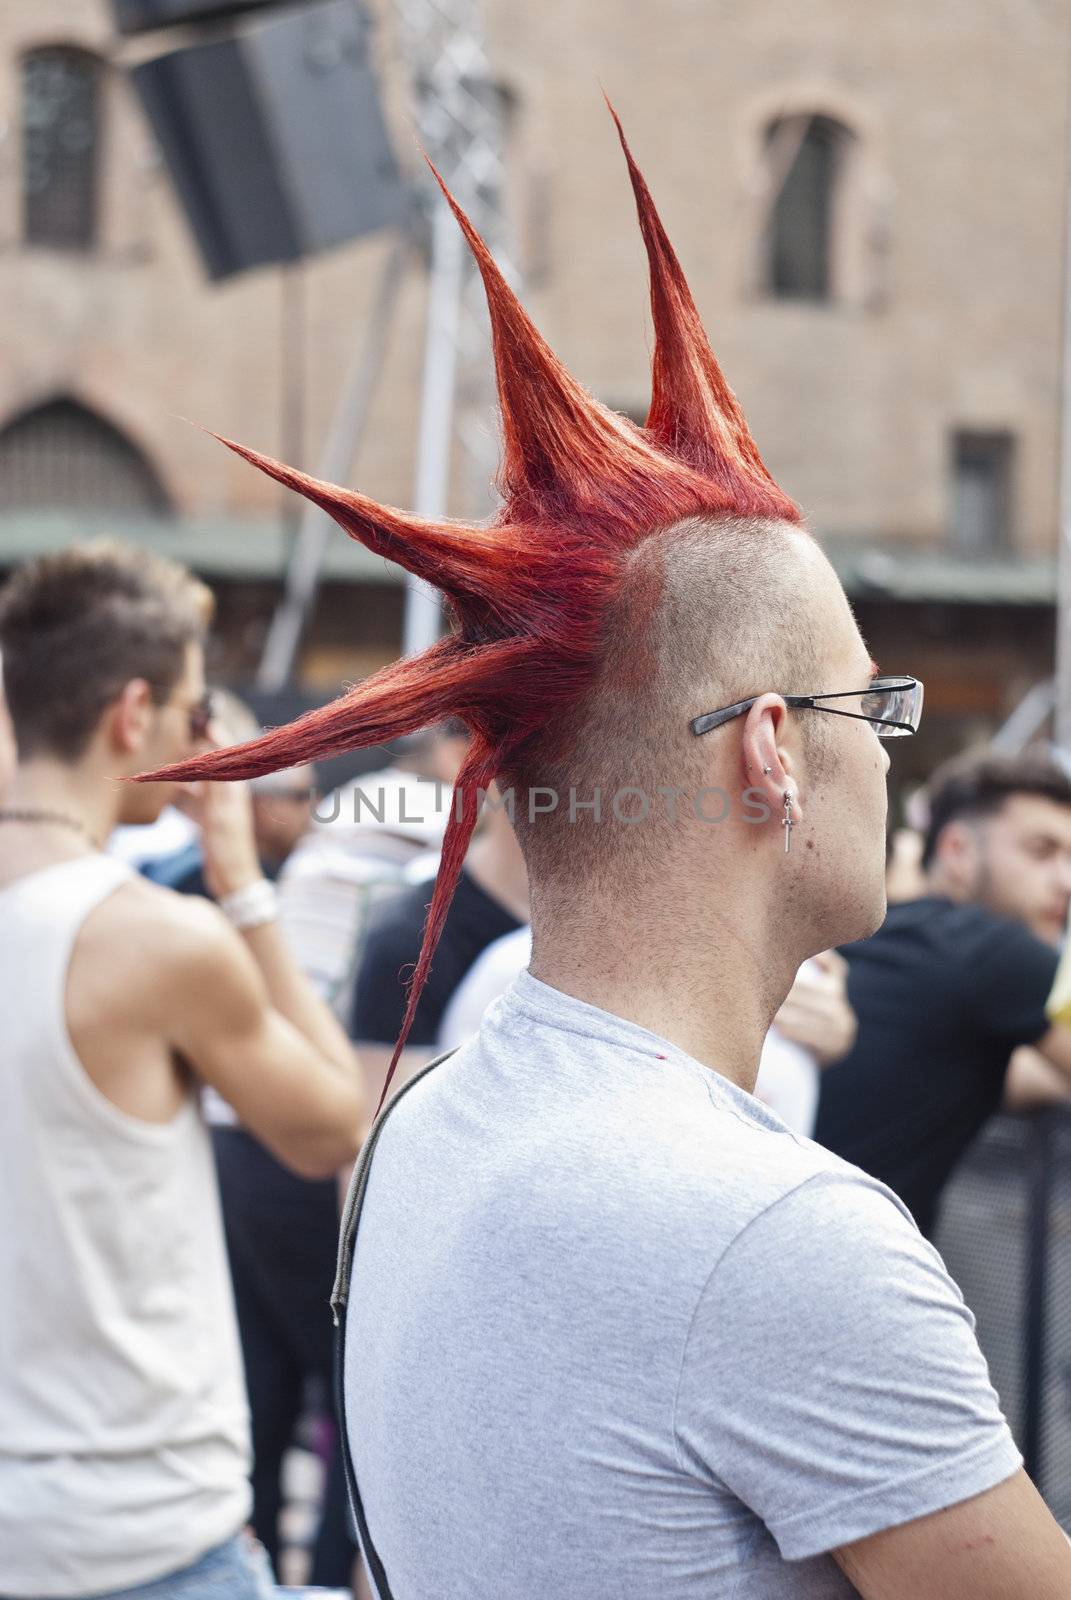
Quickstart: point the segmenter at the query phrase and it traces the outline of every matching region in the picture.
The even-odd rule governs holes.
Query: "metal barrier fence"
[[[1061,1525],[1071,1532],[1071,1110],[1060,1107],[1020,1116],[995,1117],[969,1150],[945,1193],[936,1243],[976,1318],[978,1335],[995,1386],[1029,1472]]]

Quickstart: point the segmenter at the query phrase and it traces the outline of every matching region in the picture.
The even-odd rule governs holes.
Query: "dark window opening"
[[[169,508],[166,492],[150,462],[132,442],[106,421],[72,400],[56,399],[21,415],[0,432],[0,510],[65,508],[85,511],[166,513]]]
[[[781,179],[769,221],[767,243],[767,276],[769,293],[778,298],[827,301],[833,294],[833,216],[835,189],[851,136],[846,128],[829,118],[815,115],[785,118],[772,125],[767,134],[767,153],[775,180]]]
[[[100,76],[99,64],[93,56],[74,48],[52,47],[31,51],[22,58],[22,133],[24,238],[27,244],[74,250],[90,250],[96,241]]]
[[[1008,550],[1011,545],[1011,514],[1014,437],[1007,431],[982,432],[960,431],[953,435],[953,496],[951,530],[951,545],[956,552],[967,555],[997,553]]]

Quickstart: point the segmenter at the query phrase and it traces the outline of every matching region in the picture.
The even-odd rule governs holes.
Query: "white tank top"
[[[193,1092],[170,1124],[149,1124],[118,1109],[89,1080],[71,1044],[65,1017],[65,985],[72,948],[87,914],[133,875],[128,866],[104,856],[89,856],[34,872],[0,892],[0,1595],[68,1598],[134,1586],[179,1570],[236,1533],[248,1516],[248,1414],[211,1146]]]

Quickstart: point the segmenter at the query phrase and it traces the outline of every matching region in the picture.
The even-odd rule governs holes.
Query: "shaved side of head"
[[[571,719],[506,776],[514,792],[516,826],[534,884],[555,884],[575,893],[579,878],[601,883],[635,873],[665,850],[674,806],[660,790],[679,790],[684,805],[710,782],[710,747],[687,726],[699,714],[764,692],[807,693],[829,687],[820,681],[828,624],[850,620],[850,607],[825,557],[809,534],[779,521],[735,519],[690,519],[654,533],[630,553],[618,602],[606,622],[596,686]],[[611,807],[614,795],[638,789],[652,802],[643,826],[621,822]],[[805,727],[808,759],[820,766],[828,732],[817,717]],[[537,790],[554,791],[557,807],[530,817],[527,796]],[[642,802],[622,798],[621,809],[637,812]],[[602,799],[598,816],[589,804],[597,791]]]

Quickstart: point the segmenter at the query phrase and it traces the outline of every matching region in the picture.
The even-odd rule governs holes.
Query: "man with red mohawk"
[[[874,930],[884,918],[885,737],[915,731],[922,691],[912,679],[877,680],[842,590],[794,506],[770,478],[708,344],[679,265],[626,147],[650,267],[655,340],[652,411],[640,429],[587,396],[541,339],[455,204],[488,290],[503,421],[502,510],[487,528],[422,522],[243,450],[248,459],[327,509],[350,534],[438,586],[450,603],[452,631],[423,656],[398,663],[292,727],[177,769],[180,777],[242,777],[461,715],[473,732],[410,998],[410,1019],[485,787],[511,790],[531,882],[533,962],[467,1045],[411,1082],[381,1119],[358,1168],[344,1225],[336,1305],[344,1311],[344,1402],[361,1544],[380,1600],[770,1600],[862,1594],[874,1600],[1051,1600],[1071,1594],[1071,1550],[1022,1469],[974,1338],[972,1319],[938,1257],[890,1191],[788,1129],[751,1095],[763,1038],[803,959]]]

